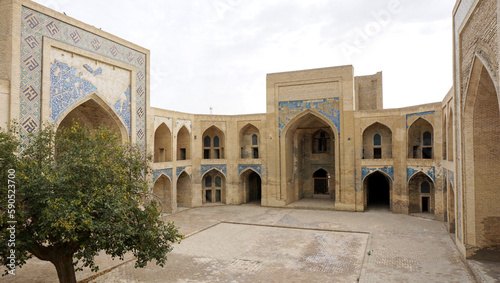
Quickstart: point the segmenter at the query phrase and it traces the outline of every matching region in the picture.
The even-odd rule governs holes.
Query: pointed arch
[[[203,159],[224,159],[225,157],[224,151],[225,143],[225,135],[223,131],[216,126],[212,125],[204,131],[202,136],[203,146]],[[212,141],[209,146],[206,141],[207,137],[211,138]],[[216,140],[218,140],[218,144],[214,144]]]
[[[170,178],[166,174],[161,174],[155,182],[153,188],[153,195],[154,199],[158,202],[160,210],[164,213],[172,213],[172,195],[171,188],[172,190],[171,182]]]
[[[213,168],[205,173],[202,177],[202,204],[209,203],[226,203],[226,179],[224,174],[215,168]],[[206,181],[210,178],[210,182]]]
[[[434,159],[434,130],[432,125],[429,121],[422,117],[420,117],[412,123],[408,129],[407,135],[408,141],[408,158],[413,159]],[[428,135],[430,133],[430,144],[426,143]]]
[[[190,176],[184,169],[179,175],[177,178],[177,206],[180,207],[191,207],[192,205],[192,187],[191,183],[192,181]]]
[[[307,197],[311,197],[314,195],[313,184],[314,180],[312,176],[313,165],[308,156],[314,157],[315,161],[323,164],[330,173],[331,183],[330,189],[328,197],[334,199],[336,195],[340,195],[340,183],[335,177],[340,175],[339,166],[339,154],[340,148],[339,135],[336,127],[333,122],[317,112],[308,109],[303,111],[288,122],[281,132],[280,139],[280,157],[282,161],[280,165],[281,175],[281,182],[280,197],[288,203]],[[320,129],[325,130],[330,137],[328,146],[331,150],[327,152],[313,153],[313,135]]]
[[[253,158],[255,159],[260,158],[259,149],[260,145],[259,141],[260,131],[256,126],[251,123],[247,123],[244,127],[242,127],[239,133],[240,157],[241,159],[249,158]]]
[[[362,137],[363,137],[363,159],[388,159],[392,158],[392,133],[391,129],[387,126],[379,122],[374,122],[369,126],[364,129]],[[375,144],[375,138],[376,134],[380,136],[380,145]]]
[[[365,209],[371,206],[381,207],[385,207],[387,209],[392,210],[392,200],[393,182],[391,177],[387,173],[380,170],[376,170],[366,175],[362,181],[363,182],[364,200],[364,205]]]
[[[154,140],[154,162],[167,162],[172,161],[172,136],[171,132],[169,128],[165,123],[161,123],[155,131]]]
[[[453,106],[451,106],[449,110],[446,128],[446,137],[447,143],[446,141],[447,160],[452,161],[454,160],[455,142],[454,133],[453,128],[454,130],[454,122],[455,118],[453,114]]]
[[[414,213],[425,212],[434,213],[435,199],[435,184],[433,180],[425,173],[420,171],[414,174],[409,178],[408,185],[409,207],[409,213]],[[428,184],[429,188],[429,191],[422,191],[423,184]]]
[[[191,135],[185,125],[183,125],[178,131],[176,135],[177,141],[177,160],[187,160],[191,159]]]
[[[120,135],[122,141],[125,142],[129,140],[129,136],[127,128],[121,119],[106,102],[95,93],[93,93],[83,98],[77,103],[67,109],[54,124],[57,129],[69,127],[71,125],[73,120],[78,121],[90,129],[95,129],[102,125],[106,126],[115,132]]]
[[[500,132],[499,94],[494,72],[482,57],[487,57],[488,53],[480,56],[476,52],[465,95],[464,109],[462,119],[462,149],[463,154],[462,165],[464,184],[465,228],[464,243],[478,250],[500,248],[500,231],[494,228],[500,221],[500,208],[498,204],[500,200],[500,187],[495,177],[500,171],[500,143],[498,139]]]

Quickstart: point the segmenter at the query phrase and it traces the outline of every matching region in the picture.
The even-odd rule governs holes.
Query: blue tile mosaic
[[[20,59],[20,113],[19,120],[21,125],[20,132],[22,136],[39,129],[41,118],[40,100],[42,85],[41,81],[42,65],[42,43],[44,37],[53,39],[96,54],[122,62],[132,66],[137,74],[135,81],[135,89],[127,90],[130,104],[134,104],[136,109],[146,109],[146,58],[146,54],[140,52],[122,45],[115,42],[33,10],[22,6],[21,23]],[[132,122],[136,125],[137,144],[144,149],[146,148],[145,134],[146,128],[146,115],[141,115],[136,117],[135,121],[130,121],[126,124],[129,129]],[[127,103],[121,102],[121,108],[118,114],[125,122],[130,115],[122,106]],[[55,109],[55,116],[61,115],[61,104],[54,103]],[[134,90],[137,94],[134,102],[130,100],[130,94]],[[98,75],[102,71],[86,69],[94,75]],[[24,145],[26,140],[21,140]]]
[[[186,167],[177,167],[176,170],[176,176],[179,177],[181,173],[185,170]]]
[[[221,172],[226,178],[227,176],[227,172],[226,165],[201,165],[201,176],[202,176],[207,172],[213,169],[215,169]]]
[[[262,177],[262,165],[258,164],[239,164],[238,167],[238,175],[240,175],[240,174],[248,169],[250,169],[256,172],[257,173]]]
[[[394,170],[393,166],[386,166],[382,167],[362,167],[362,181],[368,175],[376,171],[380,171],[386,173],[394,182]]]
[[[435,182],[436,182],[435,177],[435,167],[407,167],[407,181],[409,181],[411,177],[415,174],[419,172],[422,172],[427,175]]]
[[[324,116],[332,122],[340,133],[340,112],[338,109],[339,98],[333,98],[331,99],[326,99],[315,101],[283,101],[278,103],[279,118],[278,119],[279,135],[287,124],[289,122],[298,114],[306,109],[310,109],[315,110],[319,113]]]
[[[153,173],[153,183],[157,181],[156,180],[162,175],[164,175],[167,176],[172,182],[172,168],[167,168],[165,169],[155,170]]]

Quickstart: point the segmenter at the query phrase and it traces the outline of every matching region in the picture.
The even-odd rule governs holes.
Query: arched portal
[[[89,129],[96,129],[100,126],[104,126],[116,133],[122,141],[128,141],[128,136],[126,128],[114,112],[98,97],[94,94],[88,99],[74,108],[59,122],[58,130],[70,127],[74,121],[78,122],[79,124],[88,128]]]
[[[190,177],[184,170],[179,176],[177,180],[177,206],[180,207],[191,207],[192,205],[192,200],[191,179]]]
[[[191,136],[189,132],[185,126],[181,126],[183,127],[178,131],[177,136],[177,160],[189,160],[191,157]]]
[[[239,138],[240,142],[240,156],[242,159],[251,158],[256,159],[260,158],[259,151],[259,135],[260,135],[259,131],[253,124],[248,124],[240,130]]]
[[[409,201],[409,213],[417,213],[421,212],[434,213],[435,199],[435,189],[433,181],[429,177],[429,176],[422,172],[418,172],[411,177],[408,183]]]
[[[363,186],[365,193],[365,206],[369,208],[381,208],[390,209],[391,191],[391,179],[379,171],[376,171],[365,177],[363,184]]]
[[[154,162],[163,162],[172,161],[172,138],[171,131],[165,123],[163,123],[155,130],[154,145]]]
[[[261,178],[259,174],[252,170],[247,170],[240,175],[240,190],[243,194],[243,203],[256,202],[260,203],[262,195],[262,183]]]
[[[477,250],[476,257],[490,258],[490,260],[500,260],[500,228],[500,186],[497,177],[500,171],[500,119],[497,89],[488,69],[483,64],[480,59],[476,57],[473,65],[465,103],[463,122],[463,149],[464,155],[463,168],[465,180],[465,210],[466,224],[465,244]],[[496,258],[488,257],[492,250],[497,252]]]
[[[432,159],[433,157],[434,134],[432,125],[426,120],[422,118],[418,118],[408,129],[408,158],[419,159]]]
[[[162,212],[166,213],[170,213],[172,212],[171,197],[171,182],[169,178],[164,175],[162,175],[155,181],[153,189],[154,198],[159,204],[158,208],[159,207]]]
[[[392,131],[386,126],[380,123],[376,122],[370,126],[365,129],[363,133],[363,159],[388,159],[392,158]]]
[[[325,195],[329,194],[329,188],[330,178],[328,172],[322,169],[318,169],[313,175],[314,183],[314,194]]]
[[[226,203],[225,181],[225,177],[219,170],[213,169],[203,175],[202,182],[202,204],[211,203]]]
[[[320,168],[330,172],[330,185],[328,193],[324,195],[332,199],[335,197],[338,184],[336,181],[336,176],[338,165],[336,158],[338,155],[338,149],[336,143],[336,137],[337,131],[334,124],[313,112],[305,112],[291,121],[290,121],[281,136],[281,159],[286,162],[282,162],[282,184],[284,185],[281,196],[289,202],[297,201],[305,197],[312,198],[314,195],[314,179],[313,174]]]

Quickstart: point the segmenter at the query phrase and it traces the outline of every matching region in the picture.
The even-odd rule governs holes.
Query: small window
[[[221,177],[217,176],[215,178],[215,187],[221,187],[222,181]]]
[[[426,194],[432,193],[431,192],[430,186],[429,182],[425,181],[424,180],[421,184],[421,193]]]
[[[211,138],[208,136],[207,135],[204,139],[204,147],[210,147],[211,145]]]
[[[179,160],[186,160],[186,148],[180,148],[179,151]]]
[[[375,148],[373,149],[374,151],[374,157],[372,158],[377,159],[381,159],[382,157],[382,149],[380,148]]]
[[[329,136],[325,131],[321,130],[320,129],[313,137],[313,153],[326,153],[328,152],[328,148]]]
[[[254,147],[253,149],[252,147],[252,155],[254,159],[258,159],[259,157],[259,153],[258,148]]]
[[[429,132],[427,131],[423,133],[423,145],[426,146],[432,146],[432,134]]]
[[[218,136],[215,136],[213,140],[213,146],[216,147],[220,147],[220,141]]]
[[[205,179],[205,187],[212,187],[212,180],[211,176],[206,176]]]
[[[255,134],[253,134],[252,137],[252,145],[258,145],[258,136]]]
[[[220,150],[218,149],[214,149],[214,154],[213,159],[220,159]]]
[[[210,149],[204,149],[204,159],[210,159]]]
[[[379,135],[378,133],[374,135],[373,140],[373,145],[376,146],[381,146],[381,138],[380,133]]]

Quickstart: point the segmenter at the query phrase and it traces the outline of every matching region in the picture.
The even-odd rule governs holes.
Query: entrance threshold
[[[335,201],[334,199],[322,198],[303,198],[303,199],[293,202],[285,206],[286,208],[297,209],[319,210],[335,210]]]

